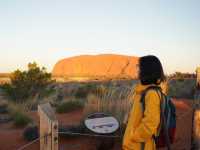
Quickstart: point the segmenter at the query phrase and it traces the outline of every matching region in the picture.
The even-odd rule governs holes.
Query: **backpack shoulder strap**
[[[142,92],[140,103],[141,101],[143,113],[145,110],[145,97],[148,91],[150,90],[154,90],[158,92],[162,93],[162,91],[160,87],[158,86],[151,86],[147,88]],[[161,98],[161,97],[160,96],[160,98]]]

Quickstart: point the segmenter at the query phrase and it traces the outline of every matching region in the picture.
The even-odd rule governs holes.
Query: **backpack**
[[[170,146],[175,141],[176,123],[176,108],[174,104],[172,103],[172,99],[164,94],[159,86],[150,86],[143,92],[141,97],[141,101],[143,112],[144,114],[145,108],[145,97],[146,93],[150,90],[155,90],[159,96],[161,100],[161,116],[160,114],[161,119],[158,129],[158,135],[153,135],[156,145],[157,148],[163,147],[167,147],[168,149],[169,150],[171,149]]]

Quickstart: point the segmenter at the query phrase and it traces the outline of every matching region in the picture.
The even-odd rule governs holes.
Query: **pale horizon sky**
[[[124,0],[122,1],[116,0],[42,0],[0,0],[0,72],[10,72],[18,69],[26,69],[27,63],[35,61],[41,66],[45,66],[51,72],[53,67],[58,60],[72,56],[90,54],[102,54],[106,53],[119,54],[134,56],[141,56],[151,54],[159,57],[166,73],[172,73],[176,71],[187,72],[195,72],[196,67],[200,65],[200,0],[194,0]]]

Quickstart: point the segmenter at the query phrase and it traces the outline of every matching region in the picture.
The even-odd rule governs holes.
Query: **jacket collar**
[[[162,88],[161,85],[151,84],[147,85],[143,85],[140,83],[138,83],[135,87],[135,91],[137,94],[141,94],[144,90],[151,86],[158,86]]]

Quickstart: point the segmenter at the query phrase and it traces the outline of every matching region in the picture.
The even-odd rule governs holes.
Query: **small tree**
[[[46,72],[46,70],[44,67],[40,68],[35,62],[28,64],[28,69],[27,71],[23,71],[17,70],[12,73],[10,79],[11,77],[11,82],[8,84],[4,84],[3,87],[7,93],[13,100],[18,101],[24,101],[28,98],[36,96],[37,94],[40,96],[47,90],[47,86],[53,82],[53,81],[51,78],[51,74]]]
[[[180,72],[176,72],[170,75],[169,76],[170,79],[182,79],[183,80],[185,78],[192,78],[190,79],[196,78],[196,75],[192,73],[184,73]]]

